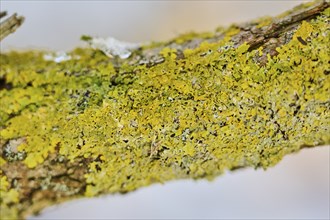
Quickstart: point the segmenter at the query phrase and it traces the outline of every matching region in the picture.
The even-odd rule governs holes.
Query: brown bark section
[[[37,214],[41,209],[49,205],[71,198],[84,195],[86,185],[84,177],[84,174],[87,173],[87,168],[90,161],[84,158],[77,159],[73,162],[71,162],[59,154],[58,150],[57,148],[55,153],[50,154],[44,162],[33,169],[29,169],[22,161],[23,157],[21,160],[9,161],[8,160],[9,155],[2,151],[3,147],[1,147],[0,152],[3,158],[7,160],[8,162],[1,167],[2,170],[7,177],[8,181],[11,185],[11,188],[19,188],[22,194],[20,200],[19,215],[26,217],[33,214]],[[1,144],[4,146],[9,143]]]

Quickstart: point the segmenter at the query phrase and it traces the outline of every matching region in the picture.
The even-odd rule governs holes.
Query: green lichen
[[[43,198],[35,197],[27,199],[22,186],[32,180],[21,181],[26,177],[16,179],[17,184],[8,184],[8,178],[15,179],[10,172],[21,167],[32,172],[40,170],[46,162],[57,164],[69,175],[83,172],[82,190],[74,190],[62,182],[55,182],[55,176],[48,176],[40,180],[39,192],[63,193],[49,201],[56,202],[70,197],[98,195],[104,193],[127,192],[157,182],[186,178],[214,178],[225,171],[243,167],[265,168],[275,165],[287,154],[298,151],[303,147],[329,144],[330,117],[329,36],[329,8],[315,19],[301,23],[289,42],[277,48],[277,56],[268,56],[266,65],[261,65],[255,59],[263,54],[262,48],[251,50],[246,42],[235,48],[230,38],[239,32],[236,26],[224,31],[222,40],[215,42],[205,41],[197,47],[183,51],[184,58],[178,59],[177,50],[166,46],[157,54],[165,58],[163,63],[149,67],[145,65],[129,65],[130,58],[118,65],[100,52],[89,49],[76,49],[69,55],[81,58],[58,63],[43,60],[44,53],[36,51],[1,53],[1,67],[0,76],[8,88],[0,89],[0,143],[2,155],[0,159],[1,171],[1,218],[15,218],[26,215],[30,206],[42,207]],[[6,153],[14,140],[22,140],[15,152],[25,155],[15,160]],[[187,35],[174,41],[179,44],[187,41]],[[70,163],[73,167],[69,169],[64,164]]]

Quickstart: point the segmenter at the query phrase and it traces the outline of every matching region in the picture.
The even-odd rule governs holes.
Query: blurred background
[[[241,1],[78,1],[62,1],[60,0],[52,1],[0,0],[1,10],[6,10],[10,14],[16,12],[26,18],[23,26],[19,28],[17,32],[4,40],[1,44],[1,50],[18,48],[21,49],[38,48],[56,50],[69,50],[81,44],[80,40],[80,36],[84,34],[93,36],[106,37],[110,36],[125,41],[137,42],[160,41],[168,40],[181,33],[185,33],[192,30],[197,32],[206,31],[212,31],[219,26],[226,26],[234,22],[239,23],[263,16],[274,16],[305,1],[282,1],[278,0],[274,1],[251,1],[247,0]]]
[[[330,219],[330,195],[329,184],[330,148],[329,146],[303,150],[297,154],[287,156],[280,164],[266,171],[249,169],[239,170],[233,173],[229,172],[211,182],[185,180],[169,182],[163,185],[155,185],[124,195],[111,195],[98,198],[77,200],[54,207],[49,208],[36,217],[29,219],[95,219],[160,218],[164,219],[173,218],[199,219],[203,218],[224,219],[263,219],[267,218],[276,219]],[[26,18],[24,23],[15,34],[9,36],[1,42],[1,52],[16,49],[23,50],[32,49],[62,50],[67,51],[84,44],[79,40],[81,35],[87,35],[105,37],[111,36],[124,41],[136,42],[165,41],[188,31],[212,31],[219,26],[227,26],[233,22],[239,23],[263,16],[274,16],[305,1],[167,1],[16,1],[0,0],[0,8],[11,14],[16,12]]]

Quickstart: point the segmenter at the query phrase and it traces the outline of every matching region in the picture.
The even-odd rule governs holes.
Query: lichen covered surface
[[[304,147],[316,146],[330,143],[330,119],[329,12],[329,7],[314,18],[300,22],[285,42],[269,51],[261,46],[251,49],[248,43],[235,44],[234,39],[241,30],[236,25],[222,31],[219,40],[212,42],[205,40],[197,46],[180,51],[176,48],[164,46],[158,54],[163,60],[153,65],[143,64],[134,61],[135,55],[125,60],[107,58],[102,52],[90,49],[76,49],[69,54],[73,59],[57,63],[44,60],[45,52],[12,52],[1,54],[0,126],[0,187],[1,219],[25,217],[40,210],[45,206],[69,199],[84,196],[94,196],[107,193],[128,192],[153,183],[186,178],[214,178],[225,171],[242,167],[267,168],[279,162],[284,155],[297,151]],[[175,40],[177,46],[191,40],[184,36]],[[135,52],[141,55],[145,47]]]

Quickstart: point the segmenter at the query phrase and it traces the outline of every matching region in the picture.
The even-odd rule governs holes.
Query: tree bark
[[[79,48],[65,55],[51,54],[39,51],[1,53],[0,90],[1,105],[0,110],[0,190],[1,218],[23,218],[41,211],[44,207],[70,199],[116,192],[125,193],[153,183],[185,178],[214,178],[225,171],[244,167],[267,168],[279,162],[284,155],[309,147],[329,144],[330,119],[329,114],[330,103],[329,96],[329,2],[319,1],[299,6],[275,18],[266,18],[239,25],[233,25],[226,29],[218,29],[215,33],[183,35],[168,42],[137,46],[127,49],[130,54],[126,60],[116,56],[113,49],[104,47],[97,49]],[[1,39],[17,28],[23,20],[15,15],[1,25]],[[83,37],[87,42],[96,47],[92,37]]]

